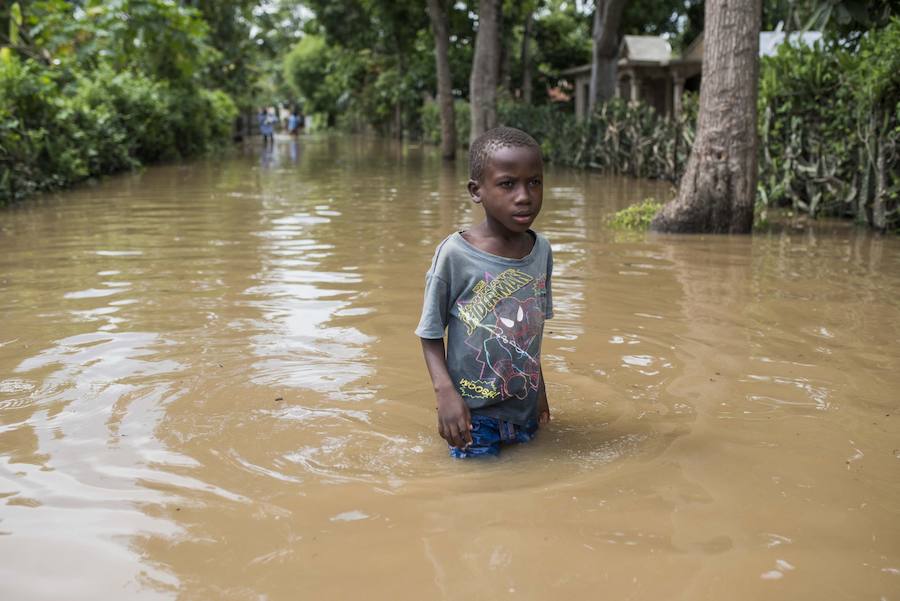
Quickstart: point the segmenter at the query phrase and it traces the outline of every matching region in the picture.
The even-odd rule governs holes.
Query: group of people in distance
[[[279,121],[273,110],[263,107],[258,114],[258,122],[259,130],[263,140],[264,145],[270,145],[274,143],[274,135],[275,127]],[[295,108],[291,110],[287,119],[286,128],[288,133],[295,136],[300,134],[304,128],[305,120],[304,116]]]

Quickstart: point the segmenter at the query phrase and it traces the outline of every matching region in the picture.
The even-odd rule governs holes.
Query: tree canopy
[[[23,0],[0,3],[0,185],[7,197],[156,159],[190,154],[228,137],[238,113],[245,128],[260,106],[293,107],[319,115],[313,122],[433,140],[440,130],[437,126],[435,39],[425,1],[409,0]],[[525,123],[531,132],[546,132],[549,154],[579,165],[613,165],[622,172],[677,177],[688,124],[649,123],[658,117],[641,107],[597,106],[588,123],[572,124],[573,80],[566,70],[592,62],[593,21],[597,0],[437,0],[446,21],[442,120],[452,113],[457,140],[467,140],[473,123],[467,102],[473,97],[472,75],[481,4],[490,1],[496,8],[497,47],[491,50],[490,110],[502,110],[504,120]],[[804,55],[797,68],[835,63],[842,81],[856,81],[867,96],[850,103],[857,123],[861,123],[860,107],[875,107],[885,123],[871,131],[892,132],[891,92],[895,89],[896,70],[890,68],[899,7],[894,0],[761,0],[762,30],[823,30],[823,48],[839,61]],[[682,51],[703,31],[705,0],[628,0],[612,36],[604,37],[604,64],[615,66],[617,41],[626,34],[666,36],[676,52]],[[896,136],[892,133],[870,148],[864,143],[857,153],[869,166],[860,175],[842,165],[833,168],[881,193],[859,192],[867,198],[894,194],[886,166]],[[786,115],[784,106],[800,106],[777,88],[790,84],[805,89],[788,68],[777,86],[772,84],[772,65],[763,77],[767,101],[784,103],[767,107],[772,145],[780,146],[781,126],[799,115]],[[597,144],[604,135],[590,128],[636,119],[622,135],[636,144],[629,155],[613,159]],[[793,198],[794,205],[815,212],[817,193],[802,193],[787,174],[768,175],[767,198]],[[656,140],[673,152],[644,157],[646,140]],[[824,195],[849,186],[822,172],[815,182],[831,182]],[[117,136],[103,136],[110,123],[116,124]],[[876,38],[889,46],[883,52],[871,45]],[[858,60],[862,54],[873,57],[873,64]],[[786,170],[801,163],[788,160]]]

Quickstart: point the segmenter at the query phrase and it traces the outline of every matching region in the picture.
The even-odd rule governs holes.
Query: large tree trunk
[[[522,79],[522,95],[523,101],[527,104],[531,104],[532,100],[532,77],[530,55],[530,42],[532,34],[534,19],[534,11],[530,10],[526,16],[524,27],[521,51],[521,62],[523,74]]]
[[[441,155],[446,160],[455,160],[457,142],[451,72],[449,60],[449,29],[447,13],[443,0],[428,0],[428,8],[435,40],[435,52],[438,88],[437,97],[440,110],[441,130]]]
[[[759,30],[761,22],[761,0],[706,0],[703,65],[697,133],[677,197],[666,205],[654,219],[651,226],[655,231],[680,232],[748,233],[752,230],[757,178],[757,111]]]
[[[607,101],[615,95],[618,51],[618,29],[626,0],[595,0],[595,9],[593,22],[591,75],[588,102],[588,115],[592,114],[598,101]]]
[[[499,0],[479,0],[479,23],[476,39],[470,83],[470,105],[471,115],[470,144],[481,134],[497,125],[497,114],[496,103],[500,53],[499,32]]]

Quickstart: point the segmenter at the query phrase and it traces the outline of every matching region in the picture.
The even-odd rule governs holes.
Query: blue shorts
[[[538,424],[537,420],[531,420],[523,426],[514,424],[499,419],[476,414],[471,414],[472,431],[472,444],[465,449],[450,447],[450,456],[457,458],[463,458],[485,456],[495,456],[499,454],[501,443],[521,443],[528,442],[533,439],[538,429]]]

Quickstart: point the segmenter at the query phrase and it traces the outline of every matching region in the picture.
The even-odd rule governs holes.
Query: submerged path
[[[900,244],[844,225],[749,237],[658,237],[610,232],[604,216],[646,196],[666,197],[666,185],[549,168],[544,209],[536,225],[553,242],[556,319],[548,323],[543,360],[555,422],[532,443],[480,464],[450,461],[436,432],[432,395],[415,335],[425,270],[437,242],[478,215],[464,195],[465,165],[444,166],[434,149],[369,139],[307,136],[296,142],[281,140],[270,154],[250,147],[231,158],[152,168],[0,210],[0,599],[280,599],[517,597],[528,599],[894,599],[900,583]]]

